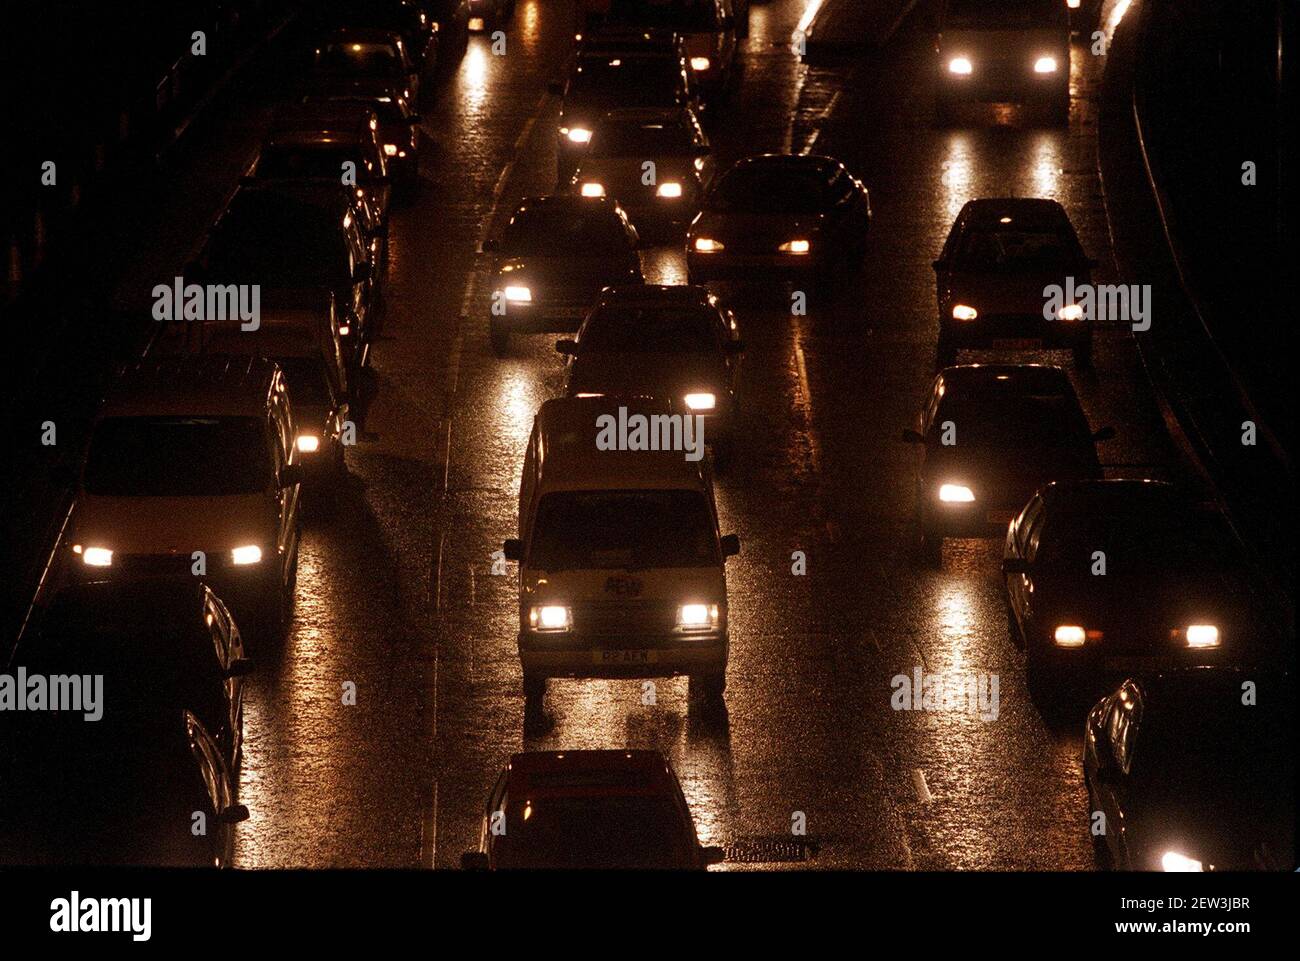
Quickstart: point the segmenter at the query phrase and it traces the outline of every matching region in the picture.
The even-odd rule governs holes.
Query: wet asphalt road
[[[743,553],[727,564],[732,633],[725,717],[688,713],[685,679],[656,682],[656,704],[643,705],[640,681],[551,681],[543,721],[525,725],[516,643],[515,577],[492,575],[491,552],[515,532],[519,468],[535,409],[562,389],[563,370],[551,336],[516,339],[504,361],[489,352],[487,259],[475,251],[521,196],[553,190],[556,99],[544,93],[566,55],[574,28],[568,3],[521,0],[501,58],[479,34],[455,73],[426,89],[420,199],[394,215],[384,334],[373,348],[373,392],[345,491],[306,524],[293,629],[281,648],[259,651],[247,706],[242,795],[253,815],[240,829],[236,863],[247,867],[454,866],[476,840],[484,797],[510,753],[525,749],[644,747],[665,751],[679,774],[705,844],[732,844],[761,861],[764,839],[787,840],[799,811],[817,848],[804,867],[894,869],[1086,869],[1092,867],[1077,727],[1050,730],[1027,699],[1020,655],[1007,639],[995,540],[948,542],[941,571],[918,570],[909,559],[912,449],[899,440],[933,374],[935,303],[931,262],[965,199],[1008,193],[1059,198],[1109,282],[1110,252],[1094,149],[1098,61],[1076,43],[1072,58],[1073,116],[1068,132],[1012,110],[977,110],[954,129],[931,126],[929,3],[924,0],[888,45],[857,66],[806,68],[785,47],[807,0],[775,0],[753,7],[743,79],[711,135],[721,163],[765,150],[813,150],[838,156],[870,187],[875,216],[868,260],[831,310],[793,317],[785,291],[745,291],[735,302],[746,343],[743,444],[717,483],[723,531],[739,533]],[[1075,379],[1093,426],[1115,425],[1119,437],[1101,449],[1118,474],[1181,472],[1126,329],[1100,329],[1094,374]],[[996,721],[961,713],[893,711],[890,678],[916,670],[996,675],[1000,689]],[[647,280],[685,282],[682,252],[664,247],[645,253]],[[792,551],[806,553],[807,575],[792,575]],[[356,683],[356,706],[341,703],[344,683]]]

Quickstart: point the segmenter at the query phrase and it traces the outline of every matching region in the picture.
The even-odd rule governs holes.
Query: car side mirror
[[[484,253],[496,253],[499,249],[499,244],[497,240],[493,239],[485,239],[481,245],[481,251]]]
[[[1116,429],[1112,426],[1105,426],[1093,432],[1091,436],[1094,442],[1108,441],[1115,438],[1116,434]]]
[[[725,860],[725,849],[719,846],[700,846],[700,857],[702,862],[706,865],[722,864]]]
[[[238,658],[230,663],[225,673],[227,678],[245,677],[251,673],[254,666],[253,661],[247,658]]]
[[[547,89],[549,93],[559,96],[563,94],[563,84],[557,81],[551,81],[547,83]]]
[[[1002,572],[1005,574],[1029,574],[1031,566],[1028,561],[1023,558],[1005,558],[1002,563]]]
[[[503,553],[506,559],[512,561],[522,561],[523,557],[523,544],[520,539],[510,538],[503,541]]]
[[[462,853],[461,860],[461,866],[462,870],[471,871],[485,871],[489,870],[490,864],[488,856],[486,853],[479,851],[470,851]]]
[[[904,428],[901,433],[901,438],[904,442],[912,444],[925,444],[925,437],[919,432],[910,428]]]
[[[724,558],[739,555],[741,547],[740,541],[737,535],[733,534],[724,535],[720,540],[720,545],[722,552]]]
[[[222,823],[231,825],[247,821],[250,817],[250,813],[248,807],[243,804],[235,804],[229,806],[222,810],[218,816],[218,820]]]
[[[569,339],[563,339],[556,342],[555,348],[558,353],[568,356],[576,356],[578,352],[578,346],[575,340]]]
[[[283,489],[295,486],[301,484],[305,478],[305,473],[303,467],[298,464],[290,464],[281,469],[278,481],[279,487]]]

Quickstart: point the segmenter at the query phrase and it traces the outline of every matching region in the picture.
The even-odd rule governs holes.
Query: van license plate
[[[652,650],[611,650],[602,649],[593,652],[593,663],[604,665],[619,664],[646,664],[655,663],[657,659],[657,652]]]

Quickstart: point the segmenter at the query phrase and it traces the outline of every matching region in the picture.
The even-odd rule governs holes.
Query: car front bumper
[[[677,635],[626,636],[540,635],[525,631],[519,635],[519,652],[524,673],[546,677],[595,678],[644,678],[723,673],[726,668],[729,642],[725,634],[692,637]]]

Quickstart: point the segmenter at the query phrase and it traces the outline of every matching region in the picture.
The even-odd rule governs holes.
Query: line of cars
[[[390,211],[418,188],[420,141],[417,99],[423,78],[453,65],[468,43],[470,0],[379,0],[366,4],[313,4],[299,89],[275,110],[268,132],[235,192],[182,277],[154,289],[157,332],[145,357],[118,373],[94,418],[82,467],[69,481],[75,496],[53,599],[11,660],[29,676],[77,678],[103,686],[95,720],[64,712],[29,712],[0,732],[0,857],[7,863],[231,864],[235,826],[250,816],[237,797],[243,738],[243,684],[256,656],[272,652],[292,621],[302,523],[313,498],[326,505],[346,475],[346,447],[354,441],[370,346],[382,322]]]

